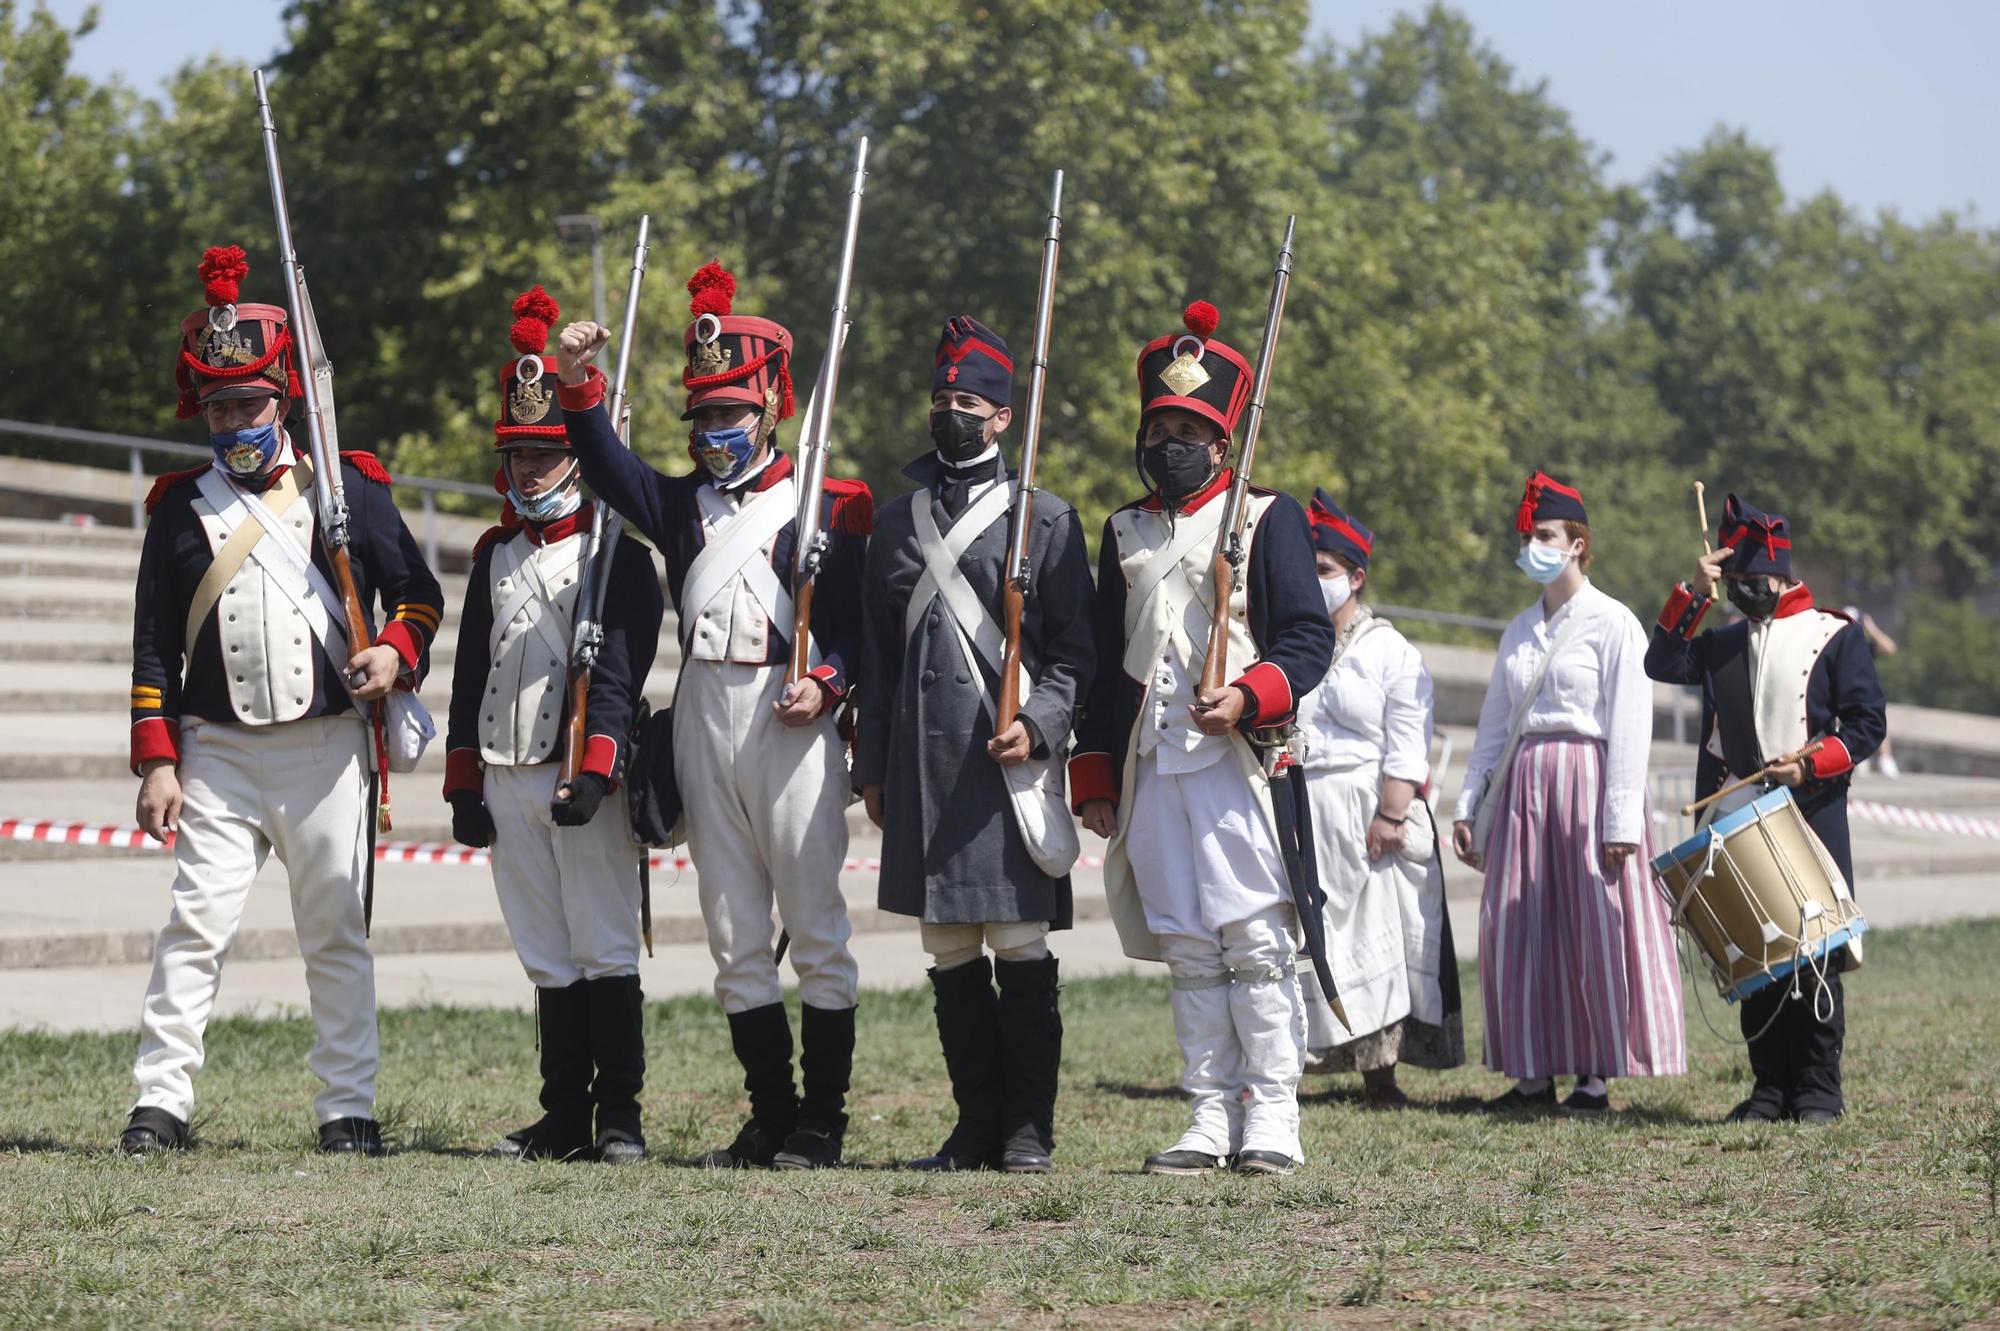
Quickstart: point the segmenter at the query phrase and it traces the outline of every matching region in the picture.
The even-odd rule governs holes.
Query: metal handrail
[[[1510,620],[1461,613],[1383,604],[1376,604],[1374,608],[1383,615],[1391,618],[1464,627],[1496,633],[1504,632]]]
[[[135,529],[145,526],[144,500],[151,481],[140,462],[142,452],[208,460],[213,451],[202,446],[145,437],[5,419],[0,419],[0,435],[13,435],[127,451],[132,485],[131,524]],[[445,492],[492,498],[492,487],[448,478],[397,476],[393,485],[419,491],[424,519],[423,542],[427,561],[434,570],[438,566],[436,493]]]

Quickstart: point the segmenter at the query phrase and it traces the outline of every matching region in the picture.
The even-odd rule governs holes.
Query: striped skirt
[[[1618,880],[1607,879],[1602,868],[1603,747],[1601,742],[1572,735],[1523,736],[1506,781],[1489,845],[1480,915],[1480,966],[1485,1013],[1485,1064],[1517,1079],[1558,1075],[1645,1076],[1676,1074],[1686,1070],[1681,985],[1666,901],[1650,880],[1648,838],[1626,862]]]

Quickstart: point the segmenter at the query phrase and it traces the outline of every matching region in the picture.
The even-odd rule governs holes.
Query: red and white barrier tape
[[[109,848],[164,850],[172,845],[155,841],[135,825],[98,825],[0,818],[0,841],[6,840],[68,844]],[[383,841],[376,844],[375,853],[378,862],[442,865],[483,865],[489,862],[489,850],[442,843],[402,841]],[[656,851],[648,857],[652,869],[692,870],[692,862],[684,855]],[[882,866],[879,858],[850,857],[842,863],[842,872],[878,872]],[[1078,861],[1081,867],[1102,867],[1101,856],[1084,856]]]
[[[1883,804],[1867,800],[1851,799],[1848,804],[1851,816],[1860,820],[1898,827],[1912,828],[1978,838],[2000,840],[2000,820]]]

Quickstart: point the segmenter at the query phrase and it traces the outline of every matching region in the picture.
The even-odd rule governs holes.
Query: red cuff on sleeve
[[[1269,662],[1260,662],[1245,672],[1233,685],[1245,689],[1256,702],[1255,724],[1268,726],[1282,723],[1293,712],[1293,696],[1288,680],[1280,668]]]
[[[455,794],[468,791],[477,794],[483,793],[483,772],[478,751],[470,748],[451,749],[447,754],[445,779],[443,793],[447,801]]]
[[[587,737],[582,764],[582,771],[595,773],[609,780],[614,776],[618,757],[618,747],[616,739],[610,735],[594,734]]]
[[[560,408],[569,411],[587,411],[597,406],[605,397],[607,382],[601,371],[593,366],[588,368],[585,383],[573,385],[557,381],[557,398]]]
[[[136,776],[143,763],[156,759],[163,759],[177,763],[180,755],[177,722],[160,717],[141,719],[130,727],[130,755],[131,769]]]
[[[1676,585],[1662,610],[1657,622],[1659,628],[1691,640],[1695,634],[1712,601],[1710,596],[1697,597],[1684,582]],[[1689,619],[1690,609],[1695,612]]]
[[[1807,759],[1811,776],[1823,780],[1841,775],[1851,770],[1855,764],[1843,741],[1838,736],[1828,735],[1821,740],[1822,747]]]
[[[390,645],[396,650],[405,670],[414,670],[420,661],[423,645],[410,621],[404,620],[392,620],[383,627],[376,641],[377,645]]]
[[[1104,799],[1116,804],[1119,798],[1119,775],[1110,754],[1101,752],[1073,754],[1068,767],[1072,809],[1079,814],[1083,804],[1092,799]]]
[[[811,669],[806,676],[819,682],[823,687],[824,695],[821,714],[835,706],[845,697],[845,690],[839,677],[840,673],[836,667],[825,663]]]

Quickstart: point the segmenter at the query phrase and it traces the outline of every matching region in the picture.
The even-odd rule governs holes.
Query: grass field
[[[488,1162],[474,1152],[529,1115],[534,1085],[526,1015],[411,1008],[383,1014],[382,1118],[400,1149],[386,1161],[329,1161],[312,1154],[304,1020],[218,1022],[197,1116],[199,1149],[185,1158],[127,1162],[110,1150],[127,1104],[131,1036],[0,1035],[0,1324],[143,1327],[436,1325],[841,1327],[854,1325],[1197,1326],[1961,1325],[2000,1322],[2000,1238],[1983,1173],[2000,1165],[2000,922],[1879,934],[1869,941],[1870,968],[1850,979],[1849,1118],[1831,1129],[1718,1125],[1748,1080],[1740,1043],[1718,1043],[1690,1005],[1691,1073],[1669,1081],[1616,1083],[1610,1121],[1486,1121],[1466,1111],[1501,1083],[1476,1069],[1403,1078],[1424,1108],[1394,1116],[1361,1110],[1353,1077],[1307,1083],[1307,1167],[1289,1181],[1147,1179],[1135,1167],[1184,1126],[1163,980],[1077,983],[1065,992],[1068,1040],[1055,1177],[924,1176],[881,1167],[936,1146],[946,1128],[947,1092],[925,995],[904,992],[864,998],[849,1169],[808,1175]],[[648,1128],[656,1156],[683,1156],[728,1140],[740,1110],[724,1024],[711,1002],[683,1000],[651,1008]],[[1718,1026],[1734,1018],[1708,995]]]

